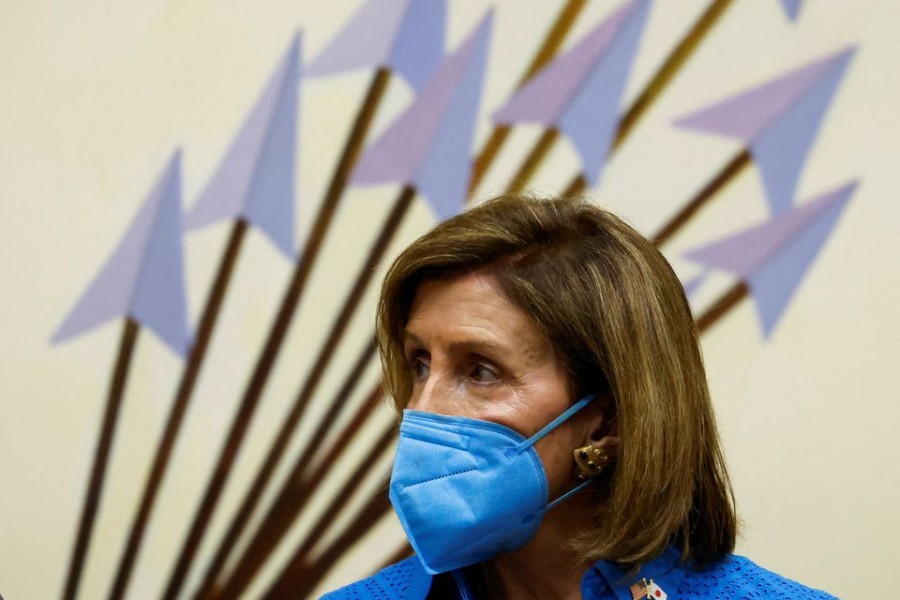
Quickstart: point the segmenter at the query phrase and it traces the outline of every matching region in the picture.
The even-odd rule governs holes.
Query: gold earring
[[[590,445],[574,449],[573,455],[578,470],[577,477],[581,480],[585,480],[600,474],[612,461],[612,457],[601,450]]]

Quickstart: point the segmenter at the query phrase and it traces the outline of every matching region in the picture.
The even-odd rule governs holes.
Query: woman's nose
[[[408,408],[428,412],[443,414],[452,414],[448,412],[450,400],[450,394],[444,378],[436,375],[432,372],[425,381],[420,383],[413,392]]]

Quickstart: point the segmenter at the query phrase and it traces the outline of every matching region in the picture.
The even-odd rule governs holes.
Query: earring
[[[577,476],[579,480],[585,480],[600,474],[612,461],[612,457],[602,450],[591,445],[574,449],[573,455],[578,471]]]

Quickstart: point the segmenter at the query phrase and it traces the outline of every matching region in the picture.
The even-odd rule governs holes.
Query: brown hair
[[[620,440],[618,461],[611,476],[598,481],[597,517],[589,531],[573,542],[587,560],[607,559],[635,569],[660,554],[670,543],[679,546],[683,558],[700,567],[714,562],[734,548],[736,529],[733,495],[720,447],[694,322],[680,283],[660,251],[619,218],[580,199],[535,199],[507,194],[484,203],[442,223],[410,245],[394,262],[384,281],[378,311],[377,328],[386,388],[399,410],[408,402],[413,382],[403,354],[403,333],[416,290],[423,281],[451,277],[479,270],[494,276],[508,299],[532,317],[568,370],[573,399],[590,392],[609,391],[614,399]]]

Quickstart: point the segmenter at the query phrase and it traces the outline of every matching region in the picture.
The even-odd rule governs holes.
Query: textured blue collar
[[[644,565],[636,575],[632,574],[607,561],[598,561],[584,577],[589,578],[592,570],[602,576],[608,586],[613,592],[617,600],[632,600],[630,587],[643,579],[649,584],[651,580],[659,586],[664,592],[672,597],[681,587],[688,565],[679,562],[680,553],[676,548],[669,546],[665,552],[652,561]]]

